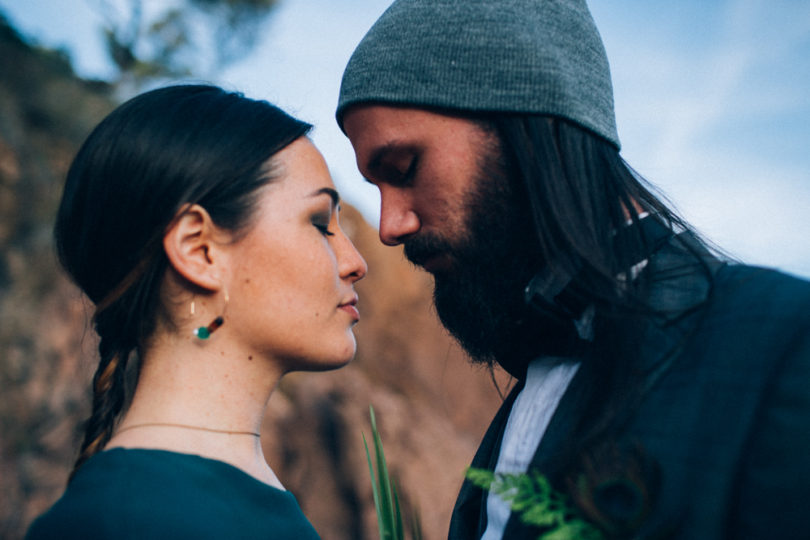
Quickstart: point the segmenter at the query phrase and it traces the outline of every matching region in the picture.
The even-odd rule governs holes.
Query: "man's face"
[[[434,301],[442,322],[475,359],[487,362],[524,353],[515,349],[516,343],[527,343],[519,337],[524,321],[531,316],[523,301],[523,289],[538,268],[532,222],[526,201],[508,181],[497,138],[481,124],[468,119],[416,109],[376,105],[364,105],[350,108],[344,118],[344,127],[354,147],[360,172],[380,190],[382,204],[380,227],[380,240],[389,245],[404,244],[407,257],[434,275],[435,281]]]
[[[458,241],[466,232],[466,219],[463,204],[477,175],[480,155],[493,138],[477,124],[467,119],[439,114],[420,109],[374,105],[363,105],[350,108],[344,118],[344,128],[354,148],[359,169],[366,179],[379,188],[381,197],[380,239],[387,245],[397,245],[415,237],[429,236],[450,244]],[[414,262],[432,273],[446,269],[450,263],[447,252],[438,250],[434,253],[422,253]]]

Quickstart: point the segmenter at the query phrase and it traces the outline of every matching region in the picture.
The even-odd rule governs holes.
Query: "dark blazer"
[[[658,466],[660,482],[653,509],[633,537],[646,538],[710,539],[727,538],[760,539],[810,539],[810,283],[775,271],[739,265],[721,265],[709,257],[698,263],[684,263],[684,252],[666,251],[654,257],[648,271],[656,272],[653,303],[673,309],[650,326],[643,340],[649,384],[640,404],[615,437],[621,442],[640,445]],[[583,403],[582,380],[584,369],[580,369],[566,392],[529,466],[553,478],[555,474],[555,453]],[[451,540],[479,538],[486,527],[486,493],[465,481],[453,512],[449,536]],[[494,469],[509,413],[521,385],[516,386],[494,418],[472,463],[473,467]],[[538,538],[538,530],[525,527],[513,513],[503,536],[509,539]],[[715,279],[707,280],[704,264],[708,264]]]

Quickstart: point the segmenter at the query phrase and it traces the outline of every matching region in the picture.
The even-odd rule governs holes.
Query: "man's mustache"
[[[450,243],[434,234],[428,233],[422,233],[417,236],[411,237],[403,242],[405,255],[409,261],[418,266],[423,266],[424,263],[431,258],[441,254],[454,253],[455,249]]]

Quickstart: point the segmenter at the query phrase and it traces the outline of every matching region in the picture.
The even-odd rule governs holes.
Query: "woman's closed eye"
[[[321,232],[324,236],[333,236],[335,233],[329,230],[329,227],[332,220],[331,212],[327,214],[320,214],[312,218],[312,222],[313,226]]]

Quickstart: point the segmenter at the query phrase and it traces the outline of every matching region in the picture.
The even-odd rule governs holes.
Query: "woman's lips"
[[[346,312],[351,316],[354,321],[358,321],[360,317],[359,312],[356,306],[357,302],[357,297],[351,300],[338,306],[338,308]]]

